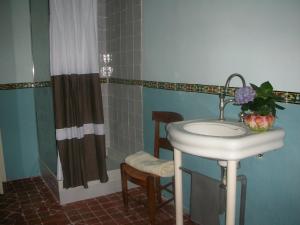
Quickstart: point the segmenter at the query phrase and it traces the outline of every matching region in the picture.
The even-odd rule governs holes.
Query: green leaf
[[[262,89],[268,91],[273,91],[273,87],[269,81],[265,81],[267,82],[262,83],[260,87]]]
[[[277,104],[275,104],[275,106],[277,109],[284,110],[286,108]]]
[[[259,87],[255,85],[251,83],[250,82],[250,86],[255,90],[259,89],[257,88]]]
[[[269,81],[262,83],[261,85],[256,91],[257,96],[265,99],[269,97],[272,97],[273,95],[273,88]]]
[[[272,115],[275,116],[276,116],[276,109],[274,107],[272,110]]]
[[[267,115],[271,114],[275,116],[276,116],[276,109],[280,109],[281,110],[285,109],[285,108],[275,103],[278,101],[283,101],[283,98],[274,94],[273,91],[273,87],[269,81],[265,81],[267,82],[262,83],[259,87],[255,85],[250,83],[251,87],[255,90],[256,94],[256,95],[253,101],[246,103],[241,106],[241,110],[245,112],[247,111],[251,111],[258,114],[263,115]]]
[[[244,104],[241,106],[241,110],[244,112],[248,111],[249,109],[249,104]]]

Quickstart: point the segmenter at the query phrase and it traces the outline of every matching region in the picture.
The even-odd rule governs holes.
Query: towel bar
[[[245,221],[245,215],[246,197],[247,181],[247,177],[244,175],[238,175],[236,180],[241,182],[241,192],[240,199],[241,197],[240,206],[239,224],[240,225],[244,225]],[[191,175],[193,172],[192,170],[182,167],[179,168],[182,170],[182,171]],[[223,179],[223,177],[226,176],[226,172],[224,169],[224,167],[221,167],[222,181]],[[220,187],[226,189],[226,185],[222,183]]]

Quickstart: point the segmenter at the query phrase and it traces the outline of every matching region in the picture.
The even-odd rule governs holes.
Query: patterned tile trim
[[[51,85],[51,81],[44,81],[40,82],[32,82],[16,83],[0,84],[0,90],[7,90],[16,89],[33,88],[46,87],[50,87]]]
[[[108,78],[98,78],[100,79],[100,83],[108,83]]]
[[[122,84],[127,85],[132,85],[143,86],[143,82],[145,81],[141,80],[132,80],[128,79],[112,78],[108,78],[108,83]]]
[[[115,78],[100,78],[100,83],[111,83],[129,85],[133,85],[142,86],[148,88],[153,88],[160,89],[177,91],[192,92],[210,94],[218,95],[224,90],[224,86],[209,85],[197,84],[181,83],[163,82],[155,81],[135,80]],[[0,84],[0,90],[21,89],[28,88],[51,87],[51,81],[44,81],[42,82],[36,82],[18,83]],[[300,92],[275,91],[273,92],[284,99],[280,102],[295,104],[300,104]],[[233,96],[236,88],[232,87],[228,89],[227,96]]]
[[[52,83],[51,81],[44,81],[40,82],[30,82],[16,83],[0,84],[0,90],[8,90],[17,89],[34,88],[47,87],[51,87]],[[100,83],[108,83],[108,78],[100,78]]]
[[[108,83],[112,83],[128,85],[135,85],[142,86],[148,88],[162,89],[169,90],[177,91],[192,92],[210,94],[218,95],[219,94],[224,91],[224,86],[208,85],[198,84],[180,83],[162,82],[156,81],[134,80],[115,78],[108,78]],[[282,102],[294,104],[300,104],[300,93],[298,92],[275,91],[274,92],[275,94],[283,98]],[[229,96],[234,96],[234,93],[236,89],[235,87],[230,87],[227,92],[226,94]]]

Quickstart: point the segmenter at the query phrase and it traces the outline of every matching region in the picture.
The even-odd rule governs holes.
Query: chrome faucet
[[[225,85],[223,93],[220,93],[219,98],[220,99],[219,104],[219,120],[225,120],[224,115],[224,110],[226,105],[230,102],[234,102],[234,98],[225,99],[227,91],[229,87],[230,81],[235,77],[239,77],[241,79],[243,87],[247,86],[245,80],[241,74],[235,73],[231,75],[227,78]]]

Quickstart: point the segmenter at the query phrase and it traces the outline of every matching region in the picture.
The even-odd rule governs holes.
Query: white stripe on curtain
[[[76,138],[79,139],[83,138],[84,136],[89,134],[100,135],[104,135],[104,124],[98,124],[91,123],[87,124],[82,125],[84,126],[79,127],[73,126],[75,127],[66,128],[56,129],[56,140],[59,141],[63,140]]]
[[[85,74],[99,73],[98,52],[97,18],[97,0],[49,0],[50,8],[50,64],[51,75]]]

